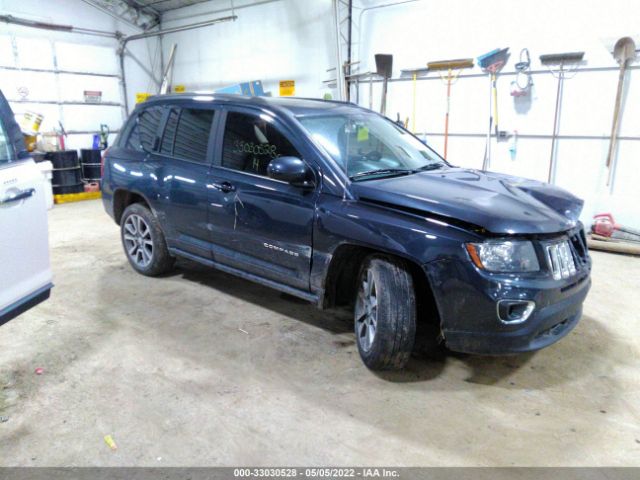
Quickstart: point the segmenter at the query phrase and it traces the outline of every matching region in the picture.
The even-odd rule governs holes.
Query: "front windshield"
[[[347,173],[352,180],[362,180],[392,175],[415,173],[416,171],[442,167],[446,164],[441,158],[416,138],[390,121],[378,115],[366,113],[300,117],[299,120],[315,141],[319,143]]]

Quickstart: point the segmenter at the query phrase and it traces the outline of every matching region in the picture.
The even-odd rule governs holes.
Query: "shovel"
[[[634,60],[636,56],[635,45],[634,41],[629,37],[623,37],[618,40],[614,47],[613,55],[620,65],[617,93],[615,103],[612,128],[606,166],[609,170],[607,185],[611,185],[615,169],[614,160],[617,143],[617,138],[619,129],[620,111],[625,76],[628,64]]]
[[[386,115],[387,92],[388,88],[388,81],[392,74],[392,70],[393,56],[389,54],[375,54],[375,59],[377,74],[383,77],[383,87],[380,112],[382,115]]]

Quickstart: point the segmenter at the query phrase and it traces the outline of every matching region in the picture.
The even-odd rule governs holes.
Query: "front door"
[[[312,249],[312,238],[317,188],[306,189],[267,177],[267,166],[271,159],[280,156],[293,156],[304,159],[300,146],[294,143],[286,128],[270,116],[247,109],[227,109],[222,145],[217,152],[210,180],[210,204],[209,217],[214,260],[308,292]]]
[[[0,91],[0,326],[24,311],[47,298],[52,285],[52,277],[49,260],[47,210],[43,175],[32,159],[26,156],[22,136],[7,102]]]

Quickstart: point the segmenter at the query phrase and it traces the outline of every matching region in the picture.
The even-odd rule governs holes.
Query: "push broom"
[[[548,182],[553,183],[555,175],[555,154],[559,123],[560,110],[563,88],[563,83],[567,72],[566,65],[573,65],[575,66],[583,60],[584,52],[571,52],[567,53],[540,55],[541,64],[547,66],[554,77],[558,79],[554,117],[551,149],[548,176]]]
[[[457,80],[461,70],[465,68],[473,68],[474,64],[473,59],[456,59],[452,60],[448,60],[429,62],[426,67],[431,71],[439,71],[441,79],[447,84],[447,101],[445,119],[444,144],[444,159],[447,160],[448,135],[449,129],[450,109],[451,87]],[[441,72],[446,71],[446,74]]]
[[[485,73],[489,73],[490,85],[490,94],[489,98],[490,102],[489,109],[490,109],[489,126],[486,141],[485,152],[482,169],[487,170],[490,164],[491,134],[492,128],[495,119],[495,127],[496,137],[498,137],[498,115],[497,92],[497,74],[507,62],[509,54],[508,52],[509,48],[496,49],[478,57],[478,64]]]

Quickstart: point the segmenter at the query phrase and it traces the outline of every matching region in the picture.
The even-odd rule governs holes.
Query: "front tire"
[[[121,219],[121,238],[125,253],[132,267],[138,272],[147,276],[156,276],[170,271],[174,266],[175,258],[171,256],[168,250],[165,238],[158,221],[154,214],[144,205],[136,203],[126,207]]]
[[[361,268],[354,310],[355,331],[359,353],[366,366],[373,370],[401,369],[406,365],[414,345],[416,329],[416,303],[413,279],[407,265],[403,260],[381,255],[375,255],[366,259]]]

